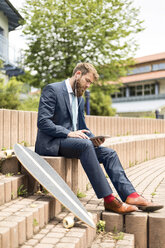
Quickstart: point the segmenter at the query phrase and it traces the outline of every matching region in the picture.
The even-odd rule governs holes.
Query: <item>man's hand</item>
[[[85,129],[82,130],[74,131],[69,133],[68,136],[68,137],[73,138],[90,139],[89,138],[85,133],[89,133],[91,132]]]
[[[96,139],[92,139],[93,145],[96,147],[100,146],[103,142],[104,144],[105,138],[100,138],[102,139],[97,138]]]

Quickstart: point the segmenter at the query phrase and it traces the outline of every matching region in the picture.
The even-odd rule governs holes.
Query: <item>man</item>
[[[38,131],[35,149],[38,154],[48,156],[63,156],[69,158],[79,158],[84,169],[93,187],[98,198],[104,198],[104,202],[105,210],[113,211],[117,213],[126,213],[135,211],[139,209],[146,211],[154,211],[164,207],[162,206],[148,201],[137,194],[133,186],[127,177],[122,167],[117,154],[114,150],[101,146],[105,139],[97,139],[92,142],[90,138],[94,136],[86,125],[84,115],[84,101],[82,96],[86,89],[99,78],[96,70],[90,63],[78,63],[73,72],[72,77],[62,82],[49,84],[43,90],[40,100],[38,116]],[[112,190],[99,164],[103,163],[106,171],[118,193],[122,201],[122,202],[113,196]]]

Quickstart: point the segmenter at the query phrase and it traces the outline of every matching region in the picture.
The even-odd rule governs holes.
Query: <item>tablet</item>
[[[104,137],[104,139],[112,137],[108,135],[98,135],[100,136],[95,136],[89,139],[92,140],[99,139],[103,139]]]

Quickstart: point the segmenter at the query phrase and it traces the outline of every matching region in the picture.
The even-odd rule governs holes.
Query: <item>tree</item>
[[[28,98],[24,100],[19,108],[19,109],[29,111],[38,111],[39,102],[40,98],[40,93],[37,94],[26,97]]]
[[[102,91],[98,91],[97,93],[91,93],[90,111],[91,116],[92,115],[105,116],[114,116],[116,112],[114,108],[110,108],[111,103],[110,96],[106,95],[104,95]]]
[[[25,65],[36,74],[30,84],[36,87],[42,87],[49,83],[57,81],[71,76],[72,71],[77,62],[83,61],[90,62],[95,65],[100,75],[101,80],[115,80],[124,75],[128,67],[132,61],[129,57],[133,56],[137,46],[134,35],[142,30],[142,22],[138,17],[138,10],[132,6],[132,0],[39,0],[27,0],[23,11],[24,15],[24,29],[23,31],[28,42],[28,47],[25,56]]]
[[[114,93],[116,91],[116,87],[115,86],[104,83],[103,83],[99,85],[95,84],[92,85],[90,91],[90,113],[91,115],[108,116],[113,116],[116,114],[116,110],[114,108],[110,107],[112,103],[112,101],[110,95]]]
[[[22,90],[22,86],[23,86],[22,82],[18,81],[13,77],[5,84],[4,85],[4,80],[1,80],[0,83],[0,108],[11,109],[17,109],[19,108],[21,104],[20,99],[20,93]]]
[[[0,108],[11,109],[18,109],[21,104],[20,101],[20,92],[23,91],[23,83],[17,80],[16,79],[15,77],[11,78],[7,83],[4,83],[4,72],[2,68],[3,68],[3,63],[0,59]]]

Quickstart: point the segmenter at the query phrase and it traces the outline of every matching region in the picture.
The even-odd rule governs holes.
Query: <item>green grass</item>
[[[38,226],[39,224],[35,218],[33,220],[33,226]]]
[[[82,192],[81,193],[78,189],[77,193],[77,197],[80,198],[86,197],[86,194]]]
[[[97,223],[96,228],[97,226],[97,233],[105,232],[105,228],[106,222],[102,220],[101,220]]]
[[[18,193],[18,196],[27,196],[28,193],[26,187],[25,189],[23,184],[21,186],[20,184],[20,188],[19,186],[17,193]]]
[[[118,240],[123,240],[124,236],[124,233],[122,232],[118,232],[120,233],[114,233],[113,235],[113,239],[117,241]]]
[[[4,147],[0,150],[4,151],[8,150]]]
[[[14,175],[14,173],[8,173],[4,176],[9,177]]]

